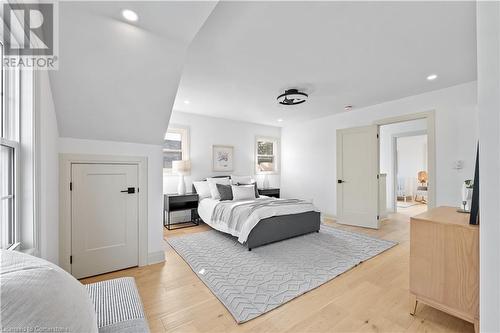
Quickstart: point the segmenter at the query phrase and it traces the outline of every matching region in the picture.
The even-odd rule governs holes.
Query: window
[[[0,147],[0,171],[1,177],[0,181],[1,201],[1,209],[0,244],[0,248],[5,249],[10,247],[16,242],[15,231],[16,231],[15,224],[15,201],[14,192],[15,174],[14,170],[15,166],[14,159],[14,148],[3,144]]]
[[[1,208],[0,219],[0,248],[5,249],[11,247],[19,242],[18,194],[19,154],[20,141],[19,132],[20,108],[20,69],[7,69],[3,67],[4,61],[3,44],[0,43],[0,52],[2,67],[1,83],[0,87],[1,91],[0,144],[0,204]]]
[[[164,172],[168,174],[172,174],[172,162],[179,160],[189,160],[189,131],[187,127],[173,126],[169,127],[165,135],[164,141],[163,152],[163,164]]]
[[[279,148],[278,146],[279,140],[276,138],[256,137],[256,149],[255,153],[256,169],[256,174],[273,173],[279,172]]]

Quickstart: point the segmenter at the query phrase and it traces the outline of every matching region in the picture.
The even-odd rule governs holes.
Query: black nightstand
[[[270,188],[268,189],[258,189],[259,196],[260,195],[261,195],[278,198],[280,197],[280,189],[278,188]]]
[[[164,225],[168,230],[172,230],[199,225],[200,219],[197,212],[199,198],[197,193],[187,193],[183,195],[177,194],[164,194],[164,212],[163,221]],[[189,209],[191,212],[191,221],[181,222],[171,224],[170,213],[176,211],[184,211]]]

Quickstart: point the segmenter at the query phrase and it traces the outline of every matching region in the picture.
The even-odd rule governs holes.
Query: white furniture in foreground
[[[109,280],[84,286],[71,275],[59,267],[45,260],[15,251],[0,250],[0,256],[1,264],[0,268],[1,330],[7,332],[17,332],[21,329],[28,332],[51,331],[66,332],[113,333],[117,332],[134,333],[149,332],[139,295],[132,277]]]

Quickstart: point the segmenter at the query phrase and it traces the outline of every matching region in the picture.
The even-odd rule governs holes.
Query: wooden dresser
[[[461,318],[474,324],[475,332],[479,331],[479,226],[469,224],[469,214],[458,213],[454,207],[438,207],[411,218],[410,235],[410,314],[415,315],[417,303],[421,302],[457,317]]]

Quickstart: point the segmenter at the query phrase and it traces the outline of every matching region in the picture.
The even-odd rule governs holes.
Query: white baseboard
[[[321,213],[321,220],[323,223],[325,219],[331,220],[335,220],[336,222],[337,218],[335,215],[331,214]]]
[[[148,253],[148,265],[160,263],[165,261],[165,255],[164,251],[158,251],[156,252]]]

